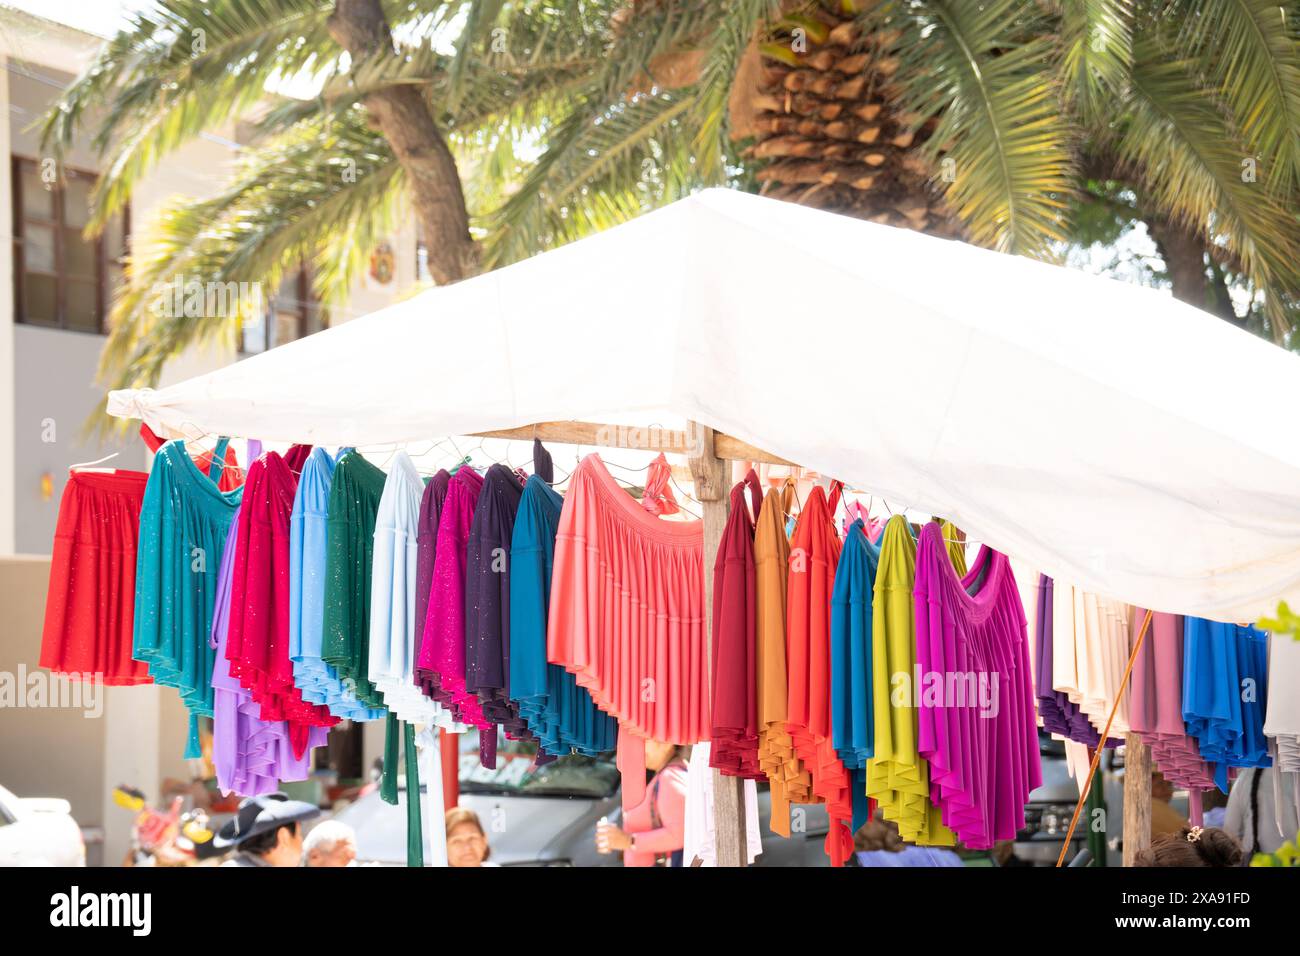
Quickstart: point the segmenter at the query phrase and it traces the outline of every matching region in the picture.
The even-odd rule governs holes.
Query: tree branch
[[[468,217],[461,183],[454,158],[419,89],[404,84],[370,92],[362,100],[406,173],[415,210],[425,233],[430,273],[438,284],[448,284],[477,273],[480,253],[469,232]],[[394,47],[391,32],[378,0],[337,0],[328,22],[331,36],[348,52],[356,64]]]

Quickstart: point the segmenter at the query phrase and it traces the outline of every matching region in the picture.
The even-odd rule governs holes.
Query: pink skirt
[[[648,739],[683,745],[709,739],[708,667],[704,607],[703,521],[664,520],[651,514],[616,483],[597,454],[589,454],[573,472],[559,521],[553,569],[547,640],[548,661],[564,666],[591,695],[597,706],[619,720],[619,764],[624,776],[624,806],[639,802],[644,793],[644,741]]]

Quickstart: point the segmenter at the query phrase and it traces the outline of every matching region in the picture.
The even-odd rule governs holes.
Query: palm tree
[[[1175,293],[1201,306],[1232,282],[1257,304],[1256,326],[1281,342],[1290,330],[1300,288],[1300,13],[1263,0],[332,0],[161,0],[110,42],[46,117],[46,141],[56,150],[89,126],[106,158],[91,229],[108,220],[157,160],[205,129],[257,109],[256,136],[233,183],[211,200],[168,207],[135,253],[127,286],[115,301],[102,372],[111,386],[155,382],[166,360],[194,340],[231,334],[228,317],[157,317],[146,307],[154,284],[178,273],[271,283],[306,259],[326,303],[341,299],[377,237],[409,206],[425,228],[435,280],[444,283],[572,240],[708,185],[724,184],[1008,251],[1055,259],[1069,242],[1081,203],[1103,203],[1146,224],[1162,250]],[[315,74],[321,93],[311,100],[276,97],[267,86],[305,72]]]

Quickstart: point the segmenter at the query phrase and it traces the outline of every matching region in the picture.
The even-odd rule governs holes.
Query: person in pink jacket
[[[621,827],[604,821],[597,827],[596,842],[598,850],[603,853],[622,852],[624,866],[681,865],[680,857],[684,842],[687,777],[687,764],[678,746],[666,742],[646,740],[645,745],[646,768],[654,774],[647,785],[644,799],[625,812]]]

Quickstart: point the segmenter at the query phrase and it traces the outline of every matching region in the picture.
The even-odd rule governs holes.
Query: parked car
[[[478,759],[475,735],[463,733],[460,757],[460,805],[476,811],[488,835],[492,861],[503,866],[621,866],[619,854],[600,855],[595,848],[595,830],[602,816],[617,824],[621,818],[620,777],[611,754],[598,758],[572,755],[535,769],[530,747],[511,741],[502,741],[495,771],[483,767]],[[384,803],[377,792],[369,792],[334,816],[355,828],[359,861],[404,866],[406,858],[406,792],[402,786],[397,807]],[[823,843],[829,825],[825,806],[804,806],[804,831],[786,839],[769,832],[770,797],[766,786],[760,786],[758,797],[763,850],[755,866],[827,866]]]
[[[1018,834],[1014,847],[1014,855],[1019,862],[1031,865],[1054,866],[1078,800],[1079,786],[1068,774],[1063,743],[1040,731],[1039,737],[1043,784],[1031,793],[1026,809],[1026,828]],[[1124,751],[1122,747],[1103,750],[1096,777],[1101,783],[1105,806],[1105,866],[1120,866],[1122,861],[1124,768]],[[1086,847],[1090,821],[1085,814],[1080,817],[1066,859],[1068,863]],[[1170,804],[1185,818],[1188,814],[1188,793],[1184,790],[1176,790]]]
[[[85,866],[85,846],[80,828],[71,815],[69,801],[58,798],[20,798],[0,785],[0,866]]]

